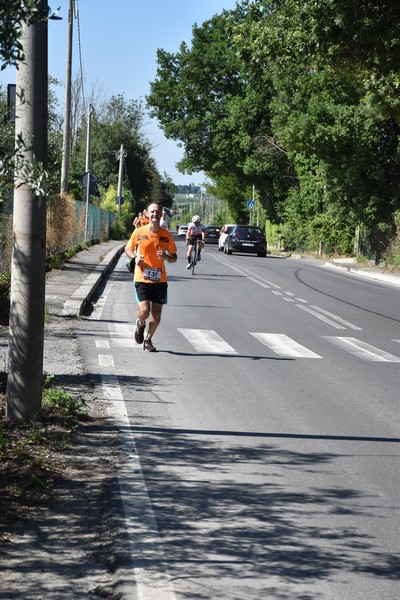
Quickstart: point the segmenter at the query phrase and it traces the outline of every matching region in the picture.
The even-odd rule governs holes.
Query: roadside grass
[[[6,373],[0,371],[0,541],[15,517],[22,511],[28,510],[34,506],[46,505],[54,499],[54,491],[57,482],[68,468],[63,454],[68,447],[79,424],[89,419],[86,402],[83,398],[70,393],[60,386],[55,385],[53,376],[45,376],[42,409],[36,419],[29,422],[18,424],[10,424],[5,419],[6,397]]]

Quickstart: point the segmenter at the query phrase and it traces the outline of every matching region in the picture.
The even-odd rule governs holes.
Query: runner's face
[[[149,206],[148,211],[148,216],[151,222],[155,223],[159,223],[161,216],[161,211],[158,205],[157,204],[153,204]]]

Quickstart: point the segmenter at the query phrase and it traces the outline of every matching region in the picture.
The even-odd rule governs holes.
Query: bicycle
[[[191,256],[191,260],[190,262],[192,275],[194,275],[195,267],[198,261],[199,249],[199,240],[194,238]]]

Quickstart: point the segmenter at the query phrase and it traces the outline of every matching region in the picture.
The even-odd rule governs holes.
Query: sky
[[[235,8],[237,0],[111,0],[74,0],[79,13],[79,31],[77,18],[73,22],[73,40],[72,81],[80,70],[79,45],[80,44],[86,92],[89,96],[92,89],[101,89],[103,97],[108,98],[113,95],[124,94],[126,100],[143,100],[150,91],[150,82],[155,80],[157,67],[156,52],[159,47],[169,52],[177,52],[182,41],[191,46],[192,25],[200,25],[214,15]],[[174,164],[183,157],[183,150],[173,141],[165,138],[156,121],[147,116],[144,131],[153,148],[152,153],[161,176],[165,171],[176,185],[194,184],[201,185],[205,180],[204,173],[180,174]],[[68,24],[68,0],[49,0],[50,9],[55,10],[60,6],[58,14],[63,20],[49,21],[49,74],[61,81],[65,86]],[[0,82],[4,85],[15,82],[15,69],[7,69],[0,73]],[[60,88],[59,93],[63,108],[65,90]]]

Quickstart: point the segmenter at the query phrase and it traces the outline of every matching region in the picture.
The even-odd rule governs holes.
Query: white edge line
[[[134,438],[122,393],[117,376],[105,375],[102,379],[104,395],[107,399],[113,398],[111,407],[106,411],[120,432],[119,439],[123,452],[130,458],[123,463],[118,472],[118,484],[125,517],[125,527],[129,542],[133,566],[133,576],[129,577],[135,590],[138,600],[177,600],[175,595],[164,554],[154,513],[143,474]],[[151,568],[151,574],[145,566],[146,559],[151,560],[153,567],[157,565],[158,569]],[[124,578],[126,578],[126,568],[124,568]]]

